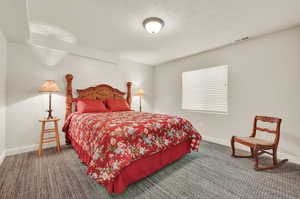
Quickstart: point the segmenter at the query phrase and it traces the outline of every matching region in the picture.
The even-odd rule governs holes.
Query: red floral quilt
[[[72,113],[67,119],[63,128],[64,132],[69,133],[70,137],[81,146],[84,151],[92,158],[88,165],[88,175],[95,179],[98,183],[105,184],[112,182],[118,175],[121,169],[127,166],[134,161],[152,155],[189,139],[192,139],[191,146],[191,150],[198,151],[199,143],[201,139],[200,135],[193,127],[190,122],[182,118],[159,114],[144,113],[128,111],[122,112],[90,113]]]

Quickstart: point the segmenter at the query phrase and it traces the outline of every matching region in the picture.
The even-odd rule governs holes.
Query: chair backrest
[[[274,144],[275,145],[277,146],[279,142],[280,136],[280,128],[282,119],[274,117],[262,116],[256,116],[254,122],[253,127],[253,131],[251,137],[255,137],[256,135],[257,130],[260,131],[270,133],[275,135]],[[258,127],[257,123],[258,121],[262,121],[268,123],[275,123],[276,125],[276,129],[274,130],[267,128]]]

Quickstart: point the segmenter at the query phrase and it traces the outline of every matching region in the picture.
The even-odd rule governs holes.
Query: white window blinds
[[[182,108],[186,110],[196,110],[212,112],[227,113],[228,111],[228,99],[227,95],[228,73],[228,65],[223,65],[225,66],[220,66],[191,71],[183,72],[182,75]]]

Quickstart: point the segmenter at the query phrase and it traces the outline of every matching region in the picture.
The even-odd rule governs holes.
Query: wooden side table
[[[38,152],[39,156],[40,155],[42,154],[43,146],[44,143],[56,142],[56,146],[58,153],[60,150],[60,143],[58,127],[58,121],[61,119],[57,118],[53,118],[55,119],[49,119],[39,120],[39,123],[40,121],[42,125],[41,127],[40,138],[40,142]],[[44,135],[50,133],[54,133],[54,135],[55,136],[51,137],[44,138]],[[46,129],[46,124],[49,123],[53,123],[53,127],[55,128],[50,128]]]

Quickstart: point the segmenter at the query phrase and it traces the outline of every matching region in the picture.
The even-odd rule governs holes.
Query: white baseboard
[[[19,147],[9,148],[6,150],[6,156],[16,155],[17,154],[29,152],[36,150],[37,150],[38,146],[38,144],[34,144],[34,145],[23,146]]]
[[[4,151],[1,153],[0,154],[0,166],[6,156],[9,156],[27,152],[36,151],[38,148],[38,144],[33,144],[35,145],[21,146],[22,147],[9,148]],[[230,146],[230,140],[226,140],[218,138],[209,137],[209,136],[202,135],[203,140],[227,146],[231,147]],[[278,153],[279,160],[281,158],[286,158],[290,160],[288,161],[298,164],[300,164],[300,157],[299,157],[285,153],[279,152]],[[48,148],[53,147],[56,145],[52,143],[48,144],[45,144],[43,148]],[[64,139],[61,140],[61,145],[64,145],[65,143]]]
[[[211,142],[227,146],[230,146],[230,140],[226,140],[217,138],[210,137],[202,135],[203,140],[210,142]]]
[[[5,155],[8,156],[15,155],[27,152],[36,151],[37,151],[39,145],[38,144],[35,144],[31,145],[23,146],[11,148],[7,148],[6,151]],[[54,147],[57,145],[54,143],[43,144],[43,149]],[[65,144],[65,140],[63,138],[60,143],[62,144],[60,145],[64,145]]]
[[[230,139],[228,140],[221,139],[219,138],[215,138],[203,135],[202,136],[203,140],[210,142],[216,143],[222,145],[228,146],[231,147]],[[291,162],[296,163],[296,164],[300,164],[300,157],[295,156],[290,154],[279,152],[278,153],[278,158],[281,159],[288,159],[290,163]]]
[[[4,160],[6,155],[6,151],[4,149],[1,153],[0,151],[0,166]]]

